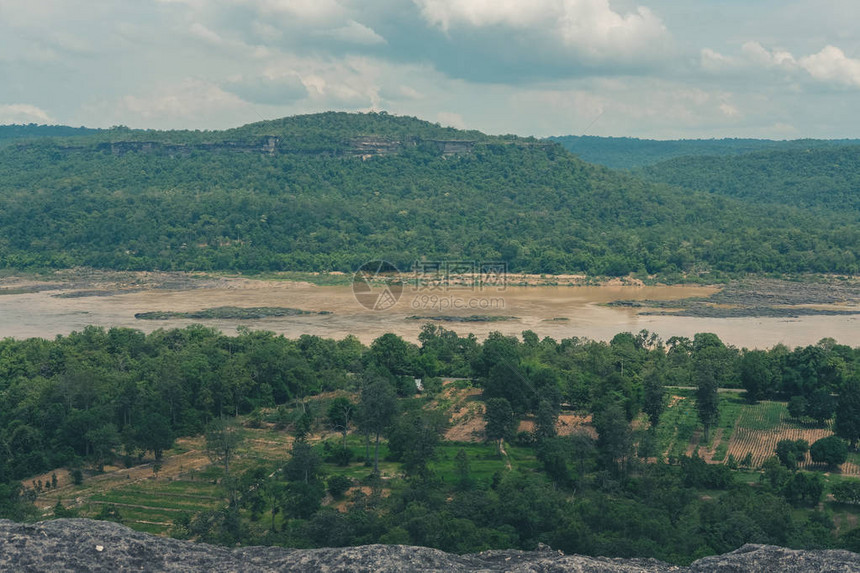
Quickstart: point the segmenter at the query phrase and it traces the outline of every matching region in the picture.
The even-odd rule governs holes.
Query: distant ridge
[[[610,137],[565,135],[547,138],[556,142],[585,161],[619,169],[627,169],[651,165],[669,159],[685,156],[716,156],[739,155],[753,152],[773,150],[797,150],[846,145],[860,145],[860,139],[845,139],[831,140],[809,139],[788,140],[744,139],[727,138],[723,139],[657,140],[625,137]]]
[[[132,130],[122,126],[86,135],[10,139],[0,150],[0,268],[65,268],[78,265],[121,270],[353,271],[367,261],[384,259],[407,271],[418,261],[504,262],[510,271],[544,274],[583,273],[593,276],[657,275],[664,280],[706,279],[720,273],[859,272],[860,242],[854,221],[834,214],[849,207],[837,196],[827,216],[750,196],[725,196],[697,189],[684,189],[586,163],[553,141],[459,130],[414,118],[380,113],[327,112],[265,121],[221,131]]]

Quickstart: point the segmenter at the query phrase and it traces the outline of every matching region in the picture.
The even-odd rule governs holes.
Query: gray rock
[[[116,523],[81,519],[60,519],[32,524],[22,524],[0,519],[0,571],[61,573],[66,572],[197,571],[209,573],[241,571],[260,572],[280,571],[359,572],[441,571],[533,572],[538,573],[569,572],[632,573],[657,572],[722,573],[745,572],[860,572],[860,555],[844,551],[799,551],[770,546],[748,545],[725,555],[708,557],[695,562],[689,567],[679,567],[651,559],[615,559],[562,554],[545,546],[534,552],[510,551],[487,551],[476,554],[458,556],[423,547],[373,545],[358,547],[300,550],[271,547],[227,548],[154,536],[138,532]]]

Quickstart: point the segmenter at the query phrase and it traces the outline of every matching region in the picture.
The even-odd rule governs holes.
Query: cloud
[[[742,51],[746,58],[753,63],[766,67],[781,67],[790,68],[796,65],[796,60],[792,54],[783,50],[769,50],[765,48],[758,42],[746,42],[742,47]]]
[[[307,88],[297,73],[293,72],[279,75],[267,74],[256,77],[243,77],[233,80],[222,85],[223,89],[237,95],[245,101],[267,105],[287,105],[308,96]]]
[[[724,72],[728,70],[745,70],[751,73],[756,73],[763,68],[787,73],[789,79],[795,79],[804,72],[815,81],[860,87],[860,59],[850,58],[840,49],[829,44],[819,52],[798,59],[788,51],[777,49],[768,49],[758,42],[750,41],[742,45],[739,57],[726,56],[708,48],[701,50],[701,67],[710,72]]]
[[[211,83],[196,79],[187,79],[178,85],[165,87],[145,95],[127,95],[121,98],[118,111],[122,117],[138,118],[148,125],[171,123],[176,125],[191,126],[211,117],[220,112],[235,110],[247,105],[241,98]]]
[[[36,106],[29,104],[0,104],[0,125],[11,124],[22,124],[33,123],[46,124],[54,122],[48,113]]]
[[[441,125],[453,127],[459,129],[466,129],[466,123],[461,114],[457,113],[441,111],[442,112],[437,113],[437,120]]]
[[[828,45],[818,53],[802,58],[799,63],[812,77],[818,80],[831,82],[860,87],[860,59],[848,58],[841,49]]]
[[[385,44],[386,40],[372,29],[351,19],[346,25],[332,30],[325,30],[322,34],[347,43],[365,45],[370,45]]]
[[[661,55],[666,51],[670,38],[666,28],[660,19],[646,7],[639,7],[634,11],[623,14],[612,10],[608,0],[531,0],[526,2],[518,0],[415,0],[426,22],[452,36],[461,31],[468,33],[470,29],[498,28],[501,41],[506,39],[505,30],[527,35],[535,40],[536,47],[549,39],[559,50],[593,62],[619,59],[638,61]]]

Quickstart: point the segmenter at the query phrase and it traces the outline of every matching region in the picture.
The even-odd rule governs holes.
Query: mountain
[[[38,138],[45,137],[69,137],[96,134],[102,130],[80,127],[77,128],[59,125],[40,125],[32,124],[25,124],[0,125],[0,145],[8,144],[13,140]]]
[[[577,136],[569,135],[548,138],[559,144],[585,161],[618,169],[627,169],[650,165],[676,157],[731,156],[760,151],[805,150],[844,145],[860,145],[860,140],[845,139],[839,140],[822,140],[806,139],[796,140],[734,139],[655,140],[621,137]]]
[[[117,128],[83,136],[21,140],[0,148],[0,267],[67,267],[81,265],[112,269],[353,271],[365,261],[382,258],[406,269],[416,260],[505,261],[511,270],[538,273],[583,272],[594,275],[658,274],[668,278],[691,272],[857,272],[860,242],[853,223],[791,207],[679,188],[588,164],[553,142],[446,128],[417,119],[380,113],[352,114],[331,112],[256,123],[225,131],[160,131]]]
[[[81,519],[60,519],[34,524],[20,524],[0,519],[0,569],[24,573],[47,571],[200,571],[213,573],[231,571],[324,571],[333,572],[372,571],[380,572],[409,571],[508,571],[512,572],[543,571],[547,572],[588,571],[598,573],[709,573],[742,571],[747,573],[825,571],[860,572],[860,555],[843,550],[799,551],[764,545],[746,545],[731,553],[699,559],[686,568],[650,559],[624,559],[565,555],[545,547],[538,551],[495,550],[466,555],[456,555],[429,548],[398,545],[370,545],[358,547],[312,549],[292,549],[277,547],[245,547],[233,549],[154,536],[134,531],[116,523]]]
[[[662,162],[643,169],[639,172],[651,180],[719,195],[734,197],[763,204],[786,205],[822,211],[847,217],[856,222],[860,216],[860,145],[756,152],[732,157],[683,157]]]

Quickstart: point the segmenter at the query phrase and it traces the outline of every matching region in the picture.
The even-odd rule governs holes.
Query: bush
[[[83,476],[82,471],[78,468],[76,468],[71,471],[71,477],[74,485],[81,485],[83,481]]]
[[[860,481],[853,480],[851,481],[843,481],[836,484],[831,488],[831,490],[837,502],[849,504],[860,504]]]
[[[326,453],[325,462],[332,463],[342,467],[348,466],[353,457],[353,453],[351,449],[340,444],[332,446],[325,445],[328,447],[325,447]]]
[[[352,485],[353,483],[351,479],[342,475],[336,475],[329,478],[327,484],[329,493],[336,499],[340,499]]]

